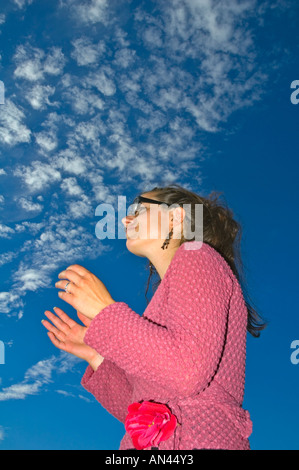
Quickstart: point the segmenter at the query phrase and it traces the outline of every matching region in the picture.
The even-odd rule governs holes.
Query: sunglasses
[[[151,199],[141,196],[139,196],[135,198],[133,202],[130,206],[128,211],[128,215],[132,215],[136,216],[141,214],[147,210],[148,208],[142,205],[142,202],[148,202],[154,204],[165,204],[170,207],[170,204],[164,202]]]

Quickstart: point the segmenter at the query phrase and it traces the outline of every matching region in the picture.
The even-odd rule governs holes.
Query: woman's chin
[[[127,237],[126,244],[128,250],[134,254],[138,256],[145,257],[142,247],[144,247],[144,242],[146,242],[146,240],[141,240],[138,238],[131,238]]]

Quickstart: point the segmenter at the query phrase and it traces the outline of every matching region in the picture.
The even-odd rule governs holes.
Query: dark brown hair
[[[165,187],[157,187],[139,194],[153,193],[151,194],[160,201],[171,205],[176,204],[183,207],[183,204],[190,204],[191,212],[191,229],[194,233],[195,227],[195,204],[203,204],[203,241],[218,251],[227,262],[240,284],[243,294],[248,313],[247,331],[254,337],[260,337],[260,332],[268,325],[254,308],[247,291],[244,273],[244,266],[242,262],[240,245],[242,233],[242,227],[234,218],[232,210],[228,208],[226,202],[222,205],[218,200],[221,192],[213,191],[206,197],[201,196],[184,188],[175,183]],[[147,266],[150,270],[145,296],[148,291],[150,279],[154,273],[158,274],[153,264],[150,261]],[[178,241],[180,245],[187,241],[182,234],[182,238]],[[161,280],[160,277],[155,284],[153,290],[159,286]],[[147,303],[150,302],[146,297]]]

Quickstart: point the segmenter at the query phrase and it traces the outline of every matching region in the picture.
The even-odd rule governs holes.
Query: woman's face
[[[122,221],[126,230],[127,238],[126,244],[129,251],[139,256],[145,257],[155,249],[161,250],[160,249],[170,230],[170,220],[171,218],[167,209],[158,204],[152,204],[147,202],[143,202],[140,207],[140,211],[135,216],[129,215],[123,218]],[[155,196],[150,193],[145,193],[141,195],[154,200],[159,200]]]

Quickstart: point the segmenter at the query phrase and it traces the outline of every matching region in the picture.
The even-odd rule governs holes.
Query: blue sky
[[[156,1],[0,0],[0,79],[5,85],[5,104],[0,106],[0,339],[5,345],[5,364],[0,365],[0,449],[118,449],[125,428],[79,385],[87,363],[61,352],[52,345],[41,322],[45,310],[59,306],[76,319],[74,310],[59,299],[54,284],[60,271],[70,264],[78,263],[95,273],[104,283],[115,300],[126,302],[140,315],[146,307],[145,292],[147,278],[146,261],[128,252],[124,239],[100,240],[95,236],[95,209],[101,203],[112,203],[117,210],[117,196],[124,195],[129,203],[135,195],[156,186],[176,182],[204,196],[213,190],[221,191],[243,228],[242,253],[249,294],[260,312],[270,323],[258,340],[248,335],[244,407],[250,411],[254,430],[249,440],[253,449],[299,449],[298,410],[299,365],[291,362],[291,342],[299,339],[298,296],[297,203],[299,106],[291,102],[291,83],[298,79],[298,33],[299,7],[297,0],[172,0]]]

